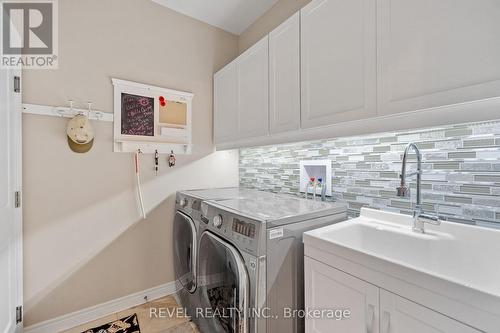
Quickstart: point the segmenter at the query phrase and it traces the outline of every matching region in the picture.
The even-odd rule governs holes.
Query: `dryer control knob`
[[[187,207],[188,203],[188,200],[186,198],[182,198],[180,201],[180,206],[184,208]]]
[[[214,215],[213,222],[213,226],[220,229],[221,228],[223,223],[223,219],[221,215],[220,214],[215,216]]]

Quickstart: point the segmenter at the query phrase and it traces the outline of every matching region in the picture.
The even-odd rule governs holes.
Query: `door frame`
[[[23,333],[23,263],[22,240],[22,141],[22,91],[21,68],[16,68],[12,69],[0,69],[0,86],[6,96],[0,102],[5,104],[0,107],[8,112],[6,117],[9,128],[7,140],[8,140],[8,149],[7,154],[9,189],[11,196],[5,208],[7,210],[12,210],[12,214],[7,215],[14,220],[1,222],[14,223],[13,231],[13,236],[14,240],[12,244],[14,255],[14,261],[12,264],[13,276],[11,277],[14,285],[13,299],[12,303],[13,325],[6,333]]]

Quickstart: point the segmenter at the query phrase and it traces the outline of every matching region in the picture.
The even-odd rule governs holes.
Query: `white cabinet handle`
[[[383,314],[383,318],[382,323],[383,333],[389,333],[390,331],[390,320],[391,322],[390,312],[386,311],[384,311]]]
[[[374,320],[375,314],[375,308],[373,305],[369,304],[368,306],[367,317],[367,333],[373,333]]]

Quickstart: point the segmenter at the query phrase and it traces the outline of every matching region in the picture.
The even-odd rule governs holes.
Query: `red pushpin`
[[[159,99],[160,102],[164,102],[164,100],[165,100],[163,96],[160,96]]]
[[[160,104],[163,108],[166,104],[164,101],[161,101]]]

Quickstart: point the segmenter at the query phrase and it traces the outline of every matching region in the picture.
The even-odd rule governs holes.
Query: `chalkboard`
[[[121,93],[121,134],[125,135],[154,136],[154,98],[147,97],[123,93]]]

